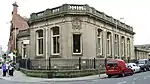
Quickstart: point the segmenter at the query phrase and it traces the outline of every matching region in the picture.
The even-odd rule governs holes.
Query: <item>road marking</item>
[[[119,84],[123,84],[127,83],[127,81],[123,81],[123,82],[116,83]]]

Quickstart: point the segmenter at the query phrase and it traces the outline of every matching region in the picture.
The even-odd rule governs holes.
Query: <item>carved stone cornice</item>
[[[111,16],[109,16],[104,13],[99,11],[94,8],[87,5],[70,4],[62,4],[64,5],[55,8],[49,9],[45,9],[47,10],[36,13],[32,13],[30,16],[30,18],[28,22],[30,26],[33,23],[41,21],[43,21],[54,18],[63,17],[67,15],[69,15],[76,16],[74,15],[83,16],[88,16],[101,21],[108,24],[114,26],[115,28],[117,22],[117,27],[122,30],[127,32],[133,35],[136,33],[134,31],[133,33],[133,28],[130,26],[126,24],[119,21],[120,20],[115,19]],[[77,25],[73,27],[78,28],[76,27],[80,25],[78,25]]]

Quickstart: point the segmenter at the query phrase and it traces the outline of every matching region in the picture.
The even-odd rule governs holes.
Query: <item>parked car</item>
[[[142,71],[146,71],[150,70],[150,60],[148,59],[140,59],[136,62],[137,64],[140,68]]]
[[[115,75],[123,76],[128,75],[133,75],[134,72],[133,71],[131,68],[126,67],[126,65],[124,61],[119,59],[111,59],[113,60],[108,60],[105,64],[106,71],[105,71],[109,78]]]
[[[134,73],[140,72],[141,71],[139,66],[135,63],[129,63],[125,64],[128,65],[126,66],[132,69]]]

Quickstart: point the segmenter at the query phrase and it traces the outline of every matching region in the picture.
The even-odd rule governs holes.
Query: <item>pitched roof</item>
[[[27,22],[27,18],[26,20],[18,14],[12,14],[12,21],[11,21],[13,25],[13,28],[19,28],[17,29],[21,30],[29,28],[29,26]]]

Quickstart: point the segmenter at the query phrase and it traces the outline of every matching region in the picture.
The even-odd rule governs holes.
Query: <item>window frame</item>
[[[51,54],[54,55],[60,55],[60,31],[60,27],[56,26],[54,27],[52,27],[51,30]],[[52,38],[56,37],[56,53],[54,53],[54,46],[53,44],[54,42],[53,43],[54,39]],[[56,35],[54,35],[54,30],[53,32],[54,28],[58,28],[59,33]],[[59,53],[57,53],[57,38],[59,38],[58,40],[59,44]]]
[[[109,36],[107,36],[106,40],[107,39],[107,41],[106,44],[107,46],[106,46],[106,49],[107,49],[107,55],[112,57],[111,55],[111,48],[112,48],[112,45],[111,45],[111,35],[112,33],[111,32],[107,32],[107,35],[109,35]],[[109,44],[109,47],[108,47],[108,44]],[[108,42],[109,41],[109,42]],[[109,49],[108,48],[109,48]]]
[[[103,55],[103,30],[101,29],[97,29],[97,55]],[[101,43],[98,43],[99,42]]]
[[[37,30],[36,31],[36,55],[39,56],[43,56],[44,52],[44,29],[39,29]],[[38,44],[39,40],[39,39],[43,39],[43,53],[41,54],[39,54],[39,42]],[[38,31],[42,31],[43,33],[43,37],[39,37],[38,35]]]
[[[130,41],[131,43],[130,38],[127,38],[127,56],[130,57],[130,50],[131,52],[130,45]]]
[[[114,34],[114,52],[115,58],[117,56],[118,58],[119,54],[119,35],[118,34]]]
[[[82,34],[80,33],[73,33],[72,36],[72,54],[75,55],[81,55],[83,51],[82,50],[83,47],[82,42]],[[73,39],[74,41],[73,35],[80,35],[80,53],[74,53],[74,44],[73,41],[74,43]]]

